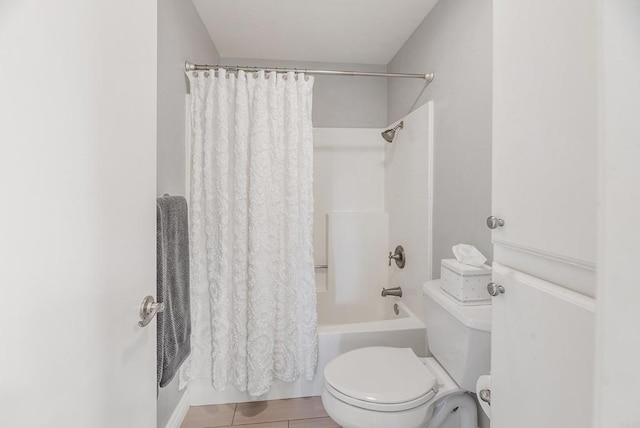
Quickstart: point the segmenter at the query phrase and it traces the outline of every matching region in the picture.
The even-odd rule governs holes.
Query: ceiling
[[[300,61],[314,61],[342,63],[387,64],[406,41],[438,0],[192,0],[221,56],[226,57]]]

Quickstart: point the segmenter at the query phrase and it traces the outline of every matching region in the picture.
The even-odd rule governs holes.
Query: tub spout
[[[392,288],[383,288],[381,293],[382,297],[392,296],[401,297],[402,297],[402,291],[401,287],[394,287]]]

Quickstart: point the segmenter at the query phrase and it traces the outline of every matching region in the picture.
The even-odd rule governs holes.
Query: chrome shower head
[[[403,129],[404,123],[403,125],[403,121],[399,122],[394,128],[388,129],[382,132],[381,134],[382,136],[387,142],[392,143],[395,137],[396,131],[398,128]]]

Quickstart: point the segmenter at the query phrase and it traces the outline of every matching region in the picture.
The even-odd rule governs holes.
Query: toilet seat
[[[413,409],[427,403],[436,396],[437,392],[435,388],[430,390],[423,396],[411,401],[402,403],[382,404],[358,399],[344,394],[327,384],[325,384],[325,390],[337,399],[353,406],[369,410],[372,410],[380,412],[395,412]]]
[[[411,348],[367,347],[348,352],[336,358],[327,365],[324,372],[326,390],[338,400],[360,408],[383,412],[394,412],[412,409],[427,403],[435,397],[438,391],[438,381],[432,373],[415,354]]]

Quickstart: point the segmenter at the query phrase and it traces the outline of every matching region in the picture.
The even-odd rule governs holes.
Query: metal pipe
[[[292,72],[303,73],[311,75],[331,75],[342,76],[359,77],[363,76],[376,77],[407,78],[417,78],[426,80],[428,82],[432,82],[434,78],[434,72],[423,74],[401,73],[362,72],[356,71],[324,70],[306,69],[295,69],[272,67],[240,66],[232,65],[216,65],[194,64],[189,62],[185,62],[185,71],[192,71],[218,69],[221,68],[226,70],[235,71],[241,70],[253,72],[263,70],[269,72],[273,71],[278,72]]]

